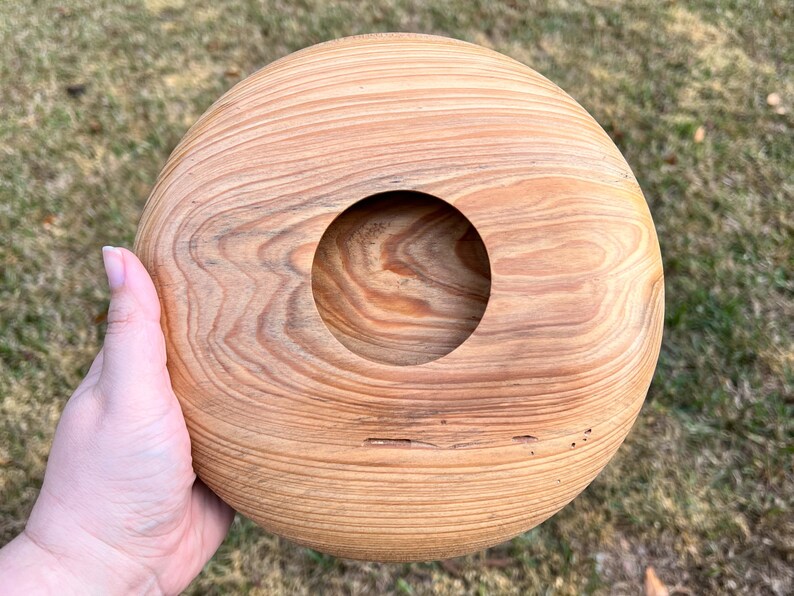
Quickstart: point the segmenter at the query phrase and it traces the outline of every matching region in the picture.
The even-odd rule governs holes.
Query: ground
[[[0,545],[20,531],[39,488],[57,416],[102,342],[107,296],[99,248],[104,244],[131,246],[141,208],[168,154],[195,119],[232,84],[280,56],[322,40],[363,32],[405,30],[447,35],[489,46],[524,62],[559,84],[595,116],[622,150],[646,194],[659,234],[666,274],[666,330],[657,372],[641,416],[618,454],[592,485],[553,519],[505,544],[462,559],[410,565],[386,565],[339,560],[295,546],[237,518],[226,542],[188,592],[198,594],[242,593],[507,594],[638,593],[649,565],[673,593],[791,594],[794,589],[794,514],[793,509],[794,261],[794,76],[793,11],[786,0],[626,1],[559,2],[460,0],[321,1],[45,0],[0,3]]]

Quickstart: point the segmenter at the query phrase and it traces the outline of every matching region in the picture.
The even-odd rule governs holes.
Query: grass
[[[786,0],[559,2],[459,0],[385,0],[376,2],[155,0],[135,1],[44,0],[0,3],[0,316],[0,544],[19,533],[37,492],[60,410],[100,344],[107,301],[99,248],[104,244],[131,245],[140,211],[161,165],[187,128],[220,94],[244,76],[288,52],[329,38],[372,31],[403,30],[444,34],[490,46],[535,68],[567,90],[597,118],[622,150],[644,189],[657,226],[666,267],[667,321],[660,363],[642,415],[619,453],[597,480],[567,508],[543,525],[497,548],[456,560],[410,565],[386,565],[339,560],[292,545],[239,518],[222,548],[189,590],[195,594],[346,593],[411,594],[638,593],[647,565],[677,593],[790,594],[794,589],[794,474],[792,470],[794,395],[794,133],[794,54],[792,12]],[[774,92],[781,103],[768,105]]]

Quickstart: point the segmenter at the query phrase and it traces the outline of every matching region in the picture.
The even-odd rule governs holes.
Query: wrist
[[[38,545],[24,531],[0,550],[0,574],[3,578],[3,583],[9,594],[23,594],[36,593],[51,594],[58,593],[71,594],[79,592],[77,578],[54,556]]]
[[[3,579],[3,595],[52,594],[64,595],[161,594],[155,578],[144,570],[94,554],[86,557],[85,544],[76,539],[70,546],[73,552],[59,554],[36,539],[27,529],[0,550],[0,575]]]
[[[66,582],[66,586],[76,594],[97,594],[112,596],[116,594],[162,594],[155,574],[152,570],[83,528],[76,519],[76,512],[68,510],[47,488],[45,484],[33,509],[25,529],[19,537],[27,555],[49,564],[48,572],[56,579]],[[70,593],[57,583],[55,590],[44,593]]]

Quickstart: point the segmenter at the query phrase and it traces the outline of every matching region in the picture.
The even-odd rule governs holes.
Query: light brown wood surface
[[[271,64],[234,87],[206,112],[175,149],[150,196],[139,229],[135,248],[152,275],[161,298],[171,377],[190,431],[196,472],[219,496],[270,531],[322,551],[353,558],[398,561],[451,557],[499,543],[549,518],[587,486],[615,453],[639,412],[657,361],[663,323],[663,274],[657,238],[643,195],[621,153],[587,112],[559,88],[524,65],[485,48],[440,37],[394,34],[347,38],[309,48]]]
[[[457,209],[438,198],[407,191],[393,191],[375,195],[352,206],[336,219],[324,234],[315,254],[311,277],[316,306],[327,327],[342,344],[361,356],[380,362],[403,365],[422,364],[447,354],[463,342],[477,326],[487,305],[490,286],[490,267],[485,247],[475,228]]]

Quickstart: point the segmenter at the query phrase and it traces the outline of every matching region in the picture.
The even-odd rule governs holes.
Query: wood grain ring
[[[344,557],[390,561],[426,560],[460,555],[507,540],[550,517],[587,486],[615,453],[640,410],[657,361],[663,322],[663,272],[657,238],[643,194],[622,155],[597,123],[567,94],[528,67],[486,48],[445,38],[400,33],[347,38],[314,46],[275,62],[232,88],[199,119],[171,155],[145,207],[135,248],[152,275],[161,298],[171,377],[191,434],[195,471],[223,499],[270,531],[316,549]],[[341,346],[321,317],[312,292],[312,263],[323,233],[340,214],[363,197],[394,190],[425,192],[456,207],[480,233],[490,264],[490,296],[482,319],[464,343],[442,357],[417,365],[378,362]]]

